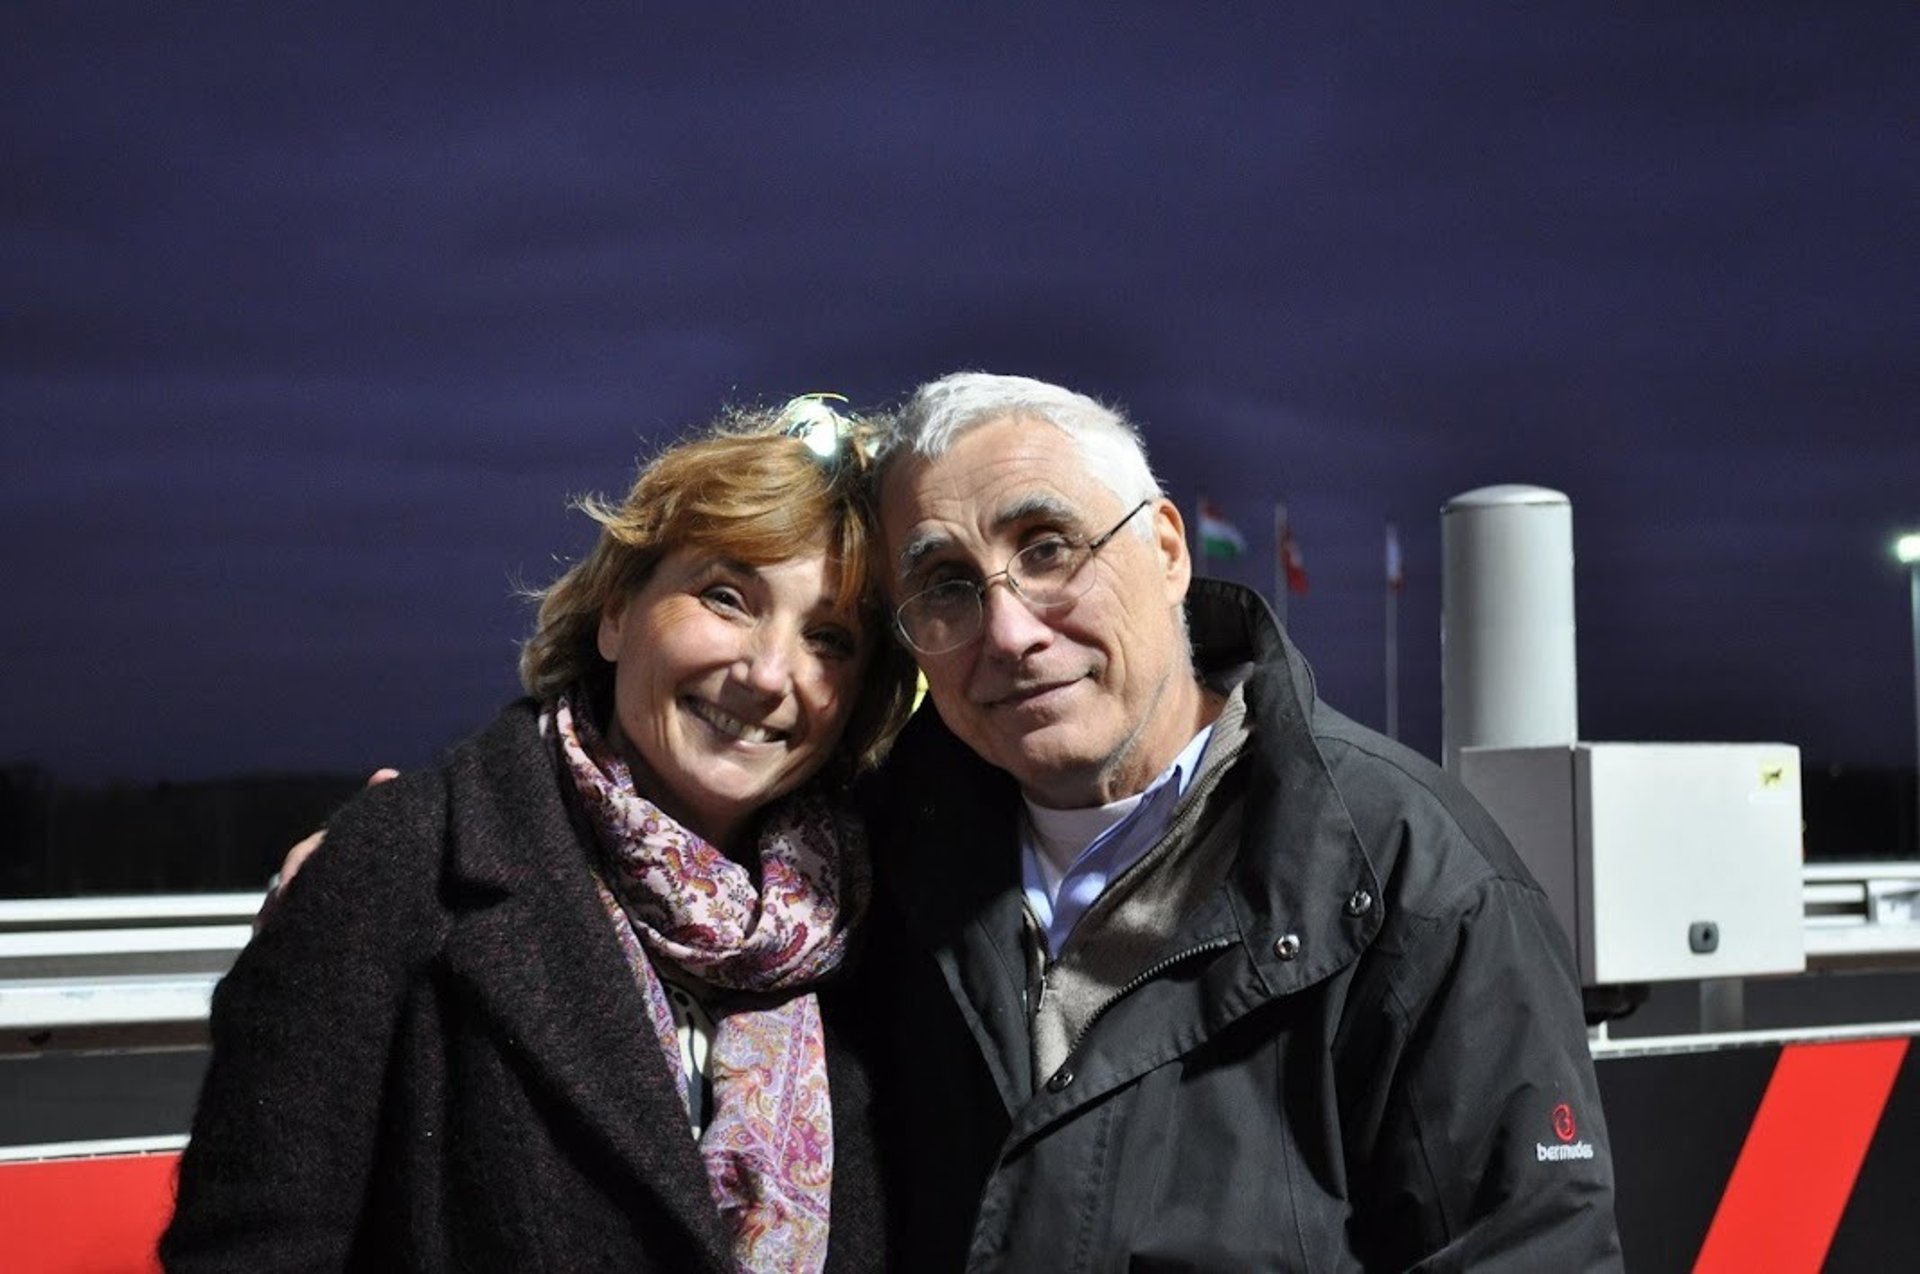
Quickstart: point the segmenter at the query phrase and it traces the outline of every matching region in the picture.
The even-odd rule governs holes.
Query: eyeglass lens
[[[910,645],[925,654],[944,653],[967,643],[978,633],[983,618],[985,593],[996,578],[1004,578],[1012,589],[1028,606],[1040,610],[1057,608],[1078,599],[1092,580],[1082,569],[1129,520],[1152,501],[1144,501],[1135,506],[1110,529],[1085,545],[1056,535],[1039,541],[1012,555],[1005,569],[980,581],[952,580],[923,591],[902,604],[897,613],[898,625]]]

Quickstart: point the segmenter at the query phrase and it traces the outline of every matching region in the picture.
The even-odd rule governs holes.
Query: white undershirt
[[[1110,884],[1159,842],[1196,773],[1214,727],[1210,724],[1199,730],[1170,764],[1143,792],[1099,807],[1061,810],[1042,806],[1023,796],[1026,817],[1021,832],[1023,892],[1051,952],[1057,954],[1074,926]]]
[[[1147,793],[1143,792],[1106,805],[1079,809],[1054,809],[1038,805],[1024,797],[1035,860],[1050,902],[1057,902],[1060,884],[1076,859],[1099,837],[1122,822],[1138,808]]]

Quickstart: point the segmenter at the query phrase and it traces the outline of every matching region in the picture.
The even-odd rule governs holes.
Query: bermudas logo
[[[1551,1126],[1559,1144],[1552,1145],[1536,1142],[1537,1162],[1593,1159],[1595,1155],[1594,1147],[1590,1143],[1575,1140],[1577,1133],[1577,1124],[1571,1105],[1563,1102],[1555,1106],[1551,1113]]]

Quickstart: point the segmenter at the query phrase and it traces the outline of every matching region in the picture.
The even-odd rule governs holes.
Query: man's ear
[[[1172,500],[1163,497],[1157,500],[1152,510],[1155,546],[1162,560],[1166,589],[1166,599],[1171,606],[1184,603],[1192,578],[1192,560],[1188,548],[1185,524],[1178,507]]]

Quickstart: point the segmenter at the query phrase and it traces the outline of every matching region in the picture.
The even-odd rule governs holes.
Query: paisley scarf
[[[823,1027],[812,984],[837,966],[866,903],[869,884],[865,845],[858,821],[818,795],[797,795],[777,802],[763,815],[758,845],[760,881],[638,793],[629,768],[595,728],[585,695],[577,689],[560,695],[543,713],[542,732],[552,739],[600,842],[603,868],[596,880],[625,958],[645,997],[656,1034],[684,1103],[690,1095],[674,1018],[655,961],[713,988],[745,994],[710,997],[715,1029],[711,1058],[714,1110],[698,1142],[712,1194],[733,1232],[735,1265],[739,1270],[820,1270],[826,1257],[833,1146]]]

